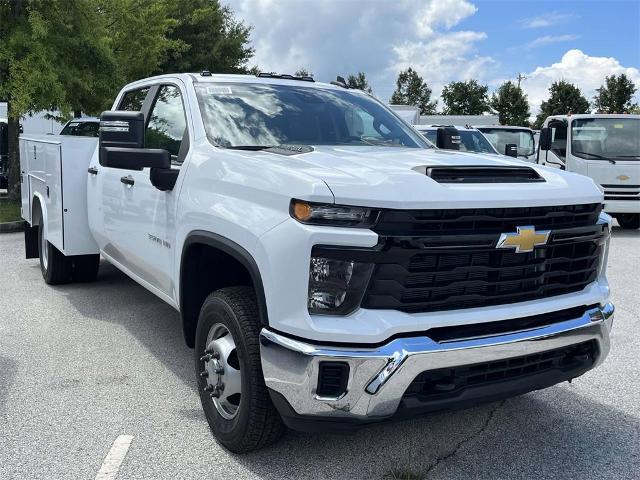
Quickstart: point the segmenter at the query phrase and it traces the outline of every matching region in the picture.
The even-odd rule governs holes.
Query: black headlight
[[[327,258],[320,256],[312,256],[310,262],[308,297],[308,309],[311,314],[347,315],[359,307],[373,269],[373,264],[357,262],[350,260],[339,260]]]
[[[290,205],[290,213],[293,218],[302,223],[308,224],[351,227],[370,228],[375,224],[379,216],[379,210],[365,207],[313,203],[294,199]]]

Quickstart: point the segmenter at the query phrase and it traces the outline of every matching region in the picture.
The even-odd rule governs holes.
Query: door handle
[[[98,173],[98,172],[97,168],[93,167],[91,167],[87,170],[89,174],[93,175],[97,175]]]
[[[134,179],[130,176],[122,176],[120,180],[122,183],[130,186],[134,185]]]

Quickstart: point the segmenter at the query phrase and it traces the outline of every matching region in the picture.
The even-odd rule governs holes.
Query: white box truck
[[[589,176],[604,190],[604,210],[616,218],[623,229],[638,229],[640,225],[640,115],[618,114],[581,114],[577,115],[559,115],[547,117],[541,130],[536,161],[543,165],[548,165]]]

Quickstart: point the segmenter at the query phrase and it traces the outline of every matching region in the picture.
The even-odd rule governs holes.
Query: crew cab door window
[[[171,155],[174,162],[183,163],[185,151],[180,151],[186,134],[186,118],[181,94],[178,87],[171,85],[164,85],[159,90],[153,107],[151,111],[145,134],[145,148],[155,148],[168,150]]]
[[[129,91],[125,93],[119,105],[118,110],[133,111],[141,111],[146,97],[149,91],[149,87],[146,87],[138,89]]]

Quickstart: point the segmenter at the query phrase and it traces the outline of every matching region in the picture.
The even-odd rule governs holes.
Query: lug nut
[[[220,392],[217,390],[216,390],[210,394],[210,396],[212,399],[221,397],[220,396]]]
[[[220,354],[211,348],[205,350],[205,353],[210,355],[212,357],[210,358],[218,359]]]
[[[207,370],[200,372],[200,377],[205,378],[206,376],[207,378],[209,374]]]
[[[206,392],[210,392],[214,390],[215,390],[214,386],[210,385],[206,385],[208,386],[204,387],[204,391]]]
[[[208,354],[201,357],[200,356],[200,361],[205,362],[209,361],[212,357],[212,355],[210,354]]]

